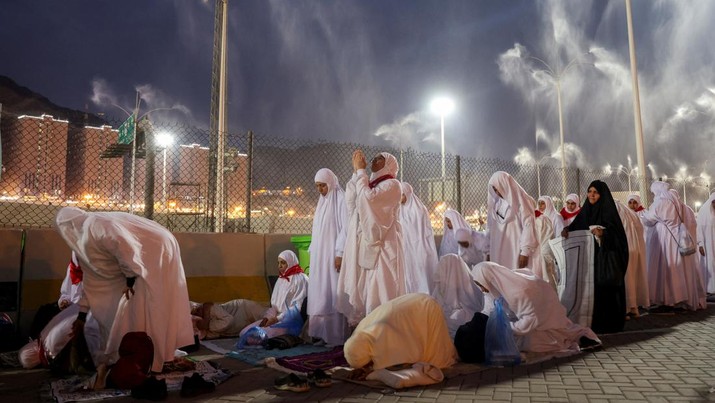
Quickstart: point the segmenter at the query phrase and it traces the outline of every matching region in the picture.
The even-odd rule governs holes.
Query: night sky
[[[571,163],[590,168],[626,163],[628,154],[635,160],[633,112],[625,5],[623,0],[568,1],[384,0],[283,1],[229,0],[229,131],[253,130],[261,135],[335,140],[369,144],[391,141],[430,151],[439,151],[439,119],[429,112],[429,102],[437,95],[451,96],[458,107],[446,120],[447,152],[468,156],[497,156],[505,159],[533,157],[536,132],[541,133],[539,157],[557,152],[559,132],[555,85],[533,56],[544,60],[558,73],[572,60],[580,62],[561,76],[565,133]],[[208,127],[214,8],[214,1],[186,0],[32,0],[5,0],[0,6],[0,73],[63,106],[124,117],[112,102],[131,110],[137,88],[141,91],[146,109],[175,106],[176,111],[153,115],[158,121],[177,121]],[[655,165],[657,174],[671,174],[687,164],[689,174],[715,173],[715,162],[710,156],[715,148],[715,48],[712,44],[715,4],[712,0],[632,0],[647,160]]]

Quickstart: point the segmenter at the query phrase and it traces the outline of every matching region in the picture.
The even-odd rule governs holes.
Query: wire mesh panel
[[[107,120],[99,123],[73,122],[48,116],[26,116],[3,113],[0,123],[3,165],[0,180],[0,227],[51,227],[56,211],[63,206],[76,206],[93,211],[125,211],[150,217],[175,232],[212,232],[223,219],[223,232],[310,233],[318,195],[314,182],[315,173],[322,168],[332,169],[343,185],[353,176],[352,153],[361,148],[369,161],[381,151],[391,152],[401,164],[398,179],[411,183],[416,194],[428,208],[436,234],[442,232],[442,214],[446,208],[458,209],[475,228],[485,228],[489,177],[496,171],[507,171],[531,196],[551,195],[557,208],[561,207],[563,193],[577,193],[583,198],[591,181],[599,178],[608,184],[615,197],[623,200],[638,187],[637,178],[622,174],[567,167],[565,172],[553,165],[527,165],[491,158],[472,158],[421,152],[411,149],[402,150],[353,144],[281,138],[249,133],[225,133],[224,156],[211,155],[208,130],[182,124],[153,122],[145,117],[134,123],[136,131],[128,130],[127,121]],[[687,197],[705,199],[709,190],[686,183]],[[223,172],[211,172],[211,158],[223,157]],[[211,175],[220,175],[222,187],[212,191]]]

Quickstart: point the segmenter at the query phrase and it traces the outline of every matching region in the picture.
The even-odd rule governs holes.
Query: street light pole
[[[590,54],[590,51],[576,57],[569,62],[564,69],[558,72],[554,71],[545,61],[536,57],[530,56],[528,57],[542,63],[547,68],[540,70],[548,74],[553,79],[557,92],[557,98],[559,122],[560,140],[561,153],[560,154],[561,159],[562,181],[562,200],[565,200],[567,194],[566,183],[565,143],[564,138],[564,131],[562,105],[561,92],[561,79],[572,67],[578,64],[585,64],[578,62],[578,59],[586,55]]]
[[[454,107],[453,101],[447,98],[441,97],[432,101],[431,106],[432,111],[440,116],[441,136],[441,180],[442,184],[441,189],[442,201],[445,201],[446,170],[445,153],[445,130],[444,117],[453,111]]]

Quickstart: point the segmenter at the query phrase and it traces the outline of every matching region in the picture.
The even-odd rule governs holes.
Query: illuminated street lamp
[[[173,144],[174,138],[171,134],[167,133],[159,133],[156,137],[156,142],[159,147],[163,149],[162,153],[163,157],[162,178],[162,200],[161,204],[162,208],[162,211],[166,211],[167,207],[166,203],[167,201],[166,171],[167,157],[167,150],[169,146]]]
[[[445,155],[445,145],[444,122],[444,117],[449,114],[454,110],[455,106],[454,102],[450,99],[445,97],[440,97],[433,100],[431,104],[431,108],[432,112],[440,116],[441,130],[441,167],[442,189],[442,200],[444,201],[445,197],[444,192],[446,176]]]

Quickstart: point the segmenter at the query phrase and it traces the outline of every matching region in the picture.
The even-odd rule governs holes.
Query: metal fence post
[[[457,210],[462,214],[462,206],[461,183],[461,157],[458,155],[456,155],[456,170],[455,174],[456,178],[456,193]]]
[[[153,219],[154,210],[155,168],[155,137],[153,128],[148,128],[145,133],[145,175],[144,218]]]
[[[246,224],[247,232],[251,233],[251,221],[252,199],[252,173],[253,151],[253,133],[250,129],[248,133],[247,166],[247,178],[246,211],[245,215],[246,219]]]

